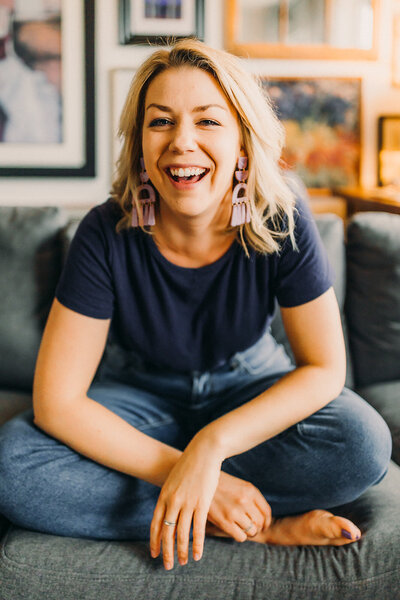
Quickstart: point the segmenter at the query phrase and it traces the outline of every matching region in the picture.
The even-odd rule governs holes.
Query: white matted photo
[[[171,38],[194,37],[203,38],[204,20],[204,0],[120,0],[120,44],[164,43]]]
[[[12,11],[7,0],[0,0],[0,176],[94,176],[94,0],[17,0]]]

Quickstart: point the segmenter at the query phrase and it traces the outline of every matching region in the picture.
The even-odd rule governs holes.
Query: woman
[[[72,244],[43,336],[34,381],[34,414],[24,414],[7,423],[0,432],[0,511],[21,526],[55,534],[108,539],[149,539],[153,558],[162,550],[165,569],[173,568],[175,541],[180,565],[188,561],[189,537],[193,535],[193,557],[202,557],[205,533],[270,544],[350,544],[362,534],[352,521],[332,514],[328,509],[353,500],[385,475],[391,451],[390,435],[381,417],[357,395],[344,388],[345,350],[331,272],[307,206],[293,195],[279,168],[283,130],[256,82],[245,72],[238,59],[193,40],[181,40],[171,50],[157,50],[136,73],[123,112],[120,124],[124,142],[110,200],[92,209],[80,225]],[[268,331],[277,300],[296,361],[295,367]],[[109,335],[106,357],[97,370]]]

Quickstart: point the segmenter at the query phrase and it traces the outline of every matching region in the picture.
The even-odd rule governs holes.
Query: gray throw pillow
[[[349,222],[347,232],[348,241],[347,246],[347,295],[345,308],[349,330],[354,369],[355,380],[357,387],[400,379],[400,215],[376,212],[366,212],[355,215]]]
[[[66,215],[57,207],[0,207],[0,387],[18,390],[29,390],[32,385],[35,363],[42,333],[54,295],[56,284],[60,274],[62,257],[61,229],[66,225]]]

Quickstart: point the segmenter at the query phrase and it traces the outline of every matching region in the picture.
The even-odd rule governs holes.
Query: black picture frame
[[[95,165],[96,156],[95,147],[95,0],[80,0],[79,10],[83,20],[83,37],[81,61],[83,66],[82,71],[84,81],[81,82],[83,100],[81,109],[84,128],[81,147],[82,160],[79,165],[63,164],[62,159],[59,164],[48,165],[44,161],[42,165],[28,166],[24,159],[24,164],[2,166],[0,161],[0,177],[44,177],[48,178],[57,177],[94,177],[96,172]],[[74,33],[72,29],[72,24],[68,33],[68,43],[74,40]],[[32,144],[32,152],[35,152],[36,144]]]
[[[195,17],[195,24],[194,31],[188,31],[183,34],[176,33],[172,30],[166,30],[165,33],[150,33],[142,32],[138,33],[132,32],[130,27],[132,7],[134,3],[144,3],[146,0],[119,0],[119,43],[122,45],[144,45],[148,44],[159,45],[165,45],[171,42],[171,39],[180,39],[188,37],[196,38],[200,40],[204,40],[204,0],[182,0],[185,2],[192,3]]]

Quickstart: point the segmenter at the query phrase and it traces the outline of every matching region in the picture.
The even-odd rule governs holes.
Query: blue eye
[[[216,122],[210,119],[205,119],[200,122],[202,123],[208,124],[212,125],[219,126],[219,123]]]
[[[162,126],[166,124],[170,124],[170,121],[164,118],[157,118],[159,119],[154,119],[150,124],[149,126],[151,127],[156,126]]]

